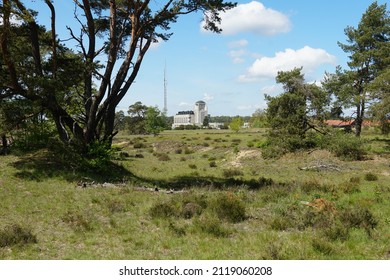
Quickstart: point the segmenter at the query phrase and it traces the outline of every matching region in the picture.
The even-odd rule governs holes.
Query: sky
[[[206,31],[202,27],[203,14],[199,13],[182,16],[171,28],[172,36],[170,40],[153,45],[146,55],[135,82],[117,108],[126,112],[129,106],[138,101],[148,106],[157,106],[162,110],[164,106],[164,71],[167,87],[168,116],[174,115],[179,111],[192,110],[198,100],[206,101],[210,116],[250,116],[257,110],[266,108],[265,94],[275,96],[282,93],[282,88],[274,82],[278,71],[286,71],[302,66],[306,81],[320,83],[324,76],[325,71],[334,72],[337,65],[347,68],[348,55],[341,50],[337,42],[346,42],[344,30],[347,26],[357,27],[362,15],[373,1],[365,0],[297,0],[293,1],[275,0],[249,1],[237,1],[238,6],[221,15],[222,34],[216,34]],[[64,3],[72,0],[57,0],[53,3],[61,11],[58,16],[58,32],[66,33],[66,25],[73,20],[73,14]],[[32,4],[43,16],[48,13],[47,8],[40,0],[32,0]],[[155,4],[164,3],[164,0],[155,0]],[[390,2],[382,0],[377,4],[384,4]]]

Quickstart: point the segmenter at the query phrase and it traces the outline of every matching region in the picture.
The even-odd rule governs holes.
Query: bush
[[[189,168],[193,169],[197,169],[197,165],[195,164],[189,164],[189,166],[188,164]]]
[[[194,217],[194,216],[198,216],[202,213],[203,209],[199,204],[193,202],[189,202],[185,204],[182,209],[181,216],[185,218],[186,219],[190,219]]]
[[[378,176],[377,175],[370,172],[370,173],[365,174],[365,177],[364,177],[366,181],[376,181],[378,180]]]
[[[194,224],[195,228],[197,228],[202,232],[213,235],[213,236],[218,237],[228,237],[231,233],[231,231],[223,226],[221,220],[216,217],[212,215],[205,215],[200,217],[200,218],[195,220]]]
[[[83,165],[92,169],[96,171],[103,172],[104,172],[108,171],[109,165],[113,151],[112,150],[109,143],[105,142],[93,141],[95,142],[93,142],[87,146],[87,150],[85,156],[83,157],[84,163]]]
[[[171,159],[168,154],[164,153],[157,153],[156,156],[159,161],[167,161],[171,160]]]
[[[335,250],[331,243],[326,240],[327,239],[319,238],[314,238],[312,241],[312,246],[314,250],[325,255],[330,255],[334,253],[335,251]]]
[[[210,208],[217,214],[218,218],[234,223],[240,222],[246,219],[246,210],[245,205],[239,197],[233,193],[229,192],[225,193],[220,194],[210,202]]]
[[[345,227],[352,228],[363,228],[370,237],[371,235],[371,231],[378,225],[378,221],[376,220],[374,216],[369,209],[365,208],[367,207],[355,206],[357,207],[349,208],[345,209],[340,215],[341,216],[340,218],[343,223]]]
[[[62,219],[64,222],[69,224],[74,230],[79,231],[91,231],[94,229],[93,224],[93,219],[92,215],[89,214],[91,213],[80,213],[75,211],[71,211],[69,210],[63,217]]]
[[[209,165],[211,168],[217,167],[217,165],[215,161],[211,161],[210,160]]]
[[[244,175],[242,171],[238,169],[232,168],[228,169],[224,169],[223,172],[223,176],[227,178],[237,176],[242,176]]]
[[[287,152],[284,147],[274,144],[272,145],[268,144],[264,146],[262,146],[262,157],[265,159],[279,158]]]
[[[328,149],[337,156],[345,160],[364,160],[366,153],[363,140],[355,136],[350,134],[341,133],[337,133],[331,137],[330,145]]]
[[[177,216],[177,209],[173,206],[172,202],[158,202],[152,206],[149,211],[150,216],[153,218],[166,218],[170,217]]]
[[[32,233],[30,229],[17,225],[14,224],[6,227],[2,230],[0,232],[0,248],[15,245],[23,245],[31,243],[37,243],[37,237]]]
[[[350,228],[349,227],[345,227],[343,224],[338,221],[332,223],[328,226],[324,228],[323,233],[325,236],[326,237],[332,241],[340,240],[344,241],[348,240],[349,236],[349,232]]]
[[[138,142],[134,144],[133,147],[135,149],[139,149],[148,147],[143,143]]]
[[[360,191],[360,189],[357,183],[356,183],[349,181],[344,183],[340,186],[344,193],[346,194],[359,193]]]

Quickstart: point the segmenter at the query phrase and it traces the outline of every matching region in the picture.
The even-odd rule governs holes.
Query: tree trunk
[[[7,155],[9,152],[8,144],[6,134],[2,134],[1,137],[2,143],[2,147],[0,151],[0,155]]]

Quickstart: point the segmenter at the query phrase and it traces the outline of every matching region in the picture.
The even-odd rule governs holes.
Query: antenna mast
[[[164,115],[167,115],[168,110],[167,105],[167,87],[166,70],[166,64],[165,62],[164,71],[164,106],[163,111]]]

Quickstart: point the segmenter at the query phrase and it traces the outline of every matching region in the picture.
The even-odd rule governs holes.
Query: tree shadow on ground
[[[246,180],[241,178],[231,177],[225,178],[194,176],[180,176],[165,180],[138,177],[121,165],[119,160],[118,163],[111,162],[102,170],[95,170],[83,167],[76,162],[72,162],[67,156],[63,156],[48,150],[41,150],[28,154],[20,155],[18,160],[13,163],[13,167],[17,169],[15,176],[20,179],[40,182],[52,178],[59,178],[71,182],[81,182],[89,183],[93,182],[100,183],[108,182],[113,183],[129,183],[135,185],[151,187],[162,189],[174,190],[178,190],[196,188],[203,188],[220,189],[236,187],[245,187],[251,189],[259,189],[263,187],[275,184],[272,179],[263,177],[256,179]]]
[[[257,190],[263,187],[277,184],[270,178],[260,177],[257,179],[246,180],[241,178],[236,178],[232,177],[228,178],[207,177],[195,176],[179,176],[174,178],[166,180],[143,180],[147,183],[152,185],[163,189],[178,190],[196,188],[200,188],[221,189],[241,187],[247,188],[253,190]]]
[[[235,187],[245,187],[251,189],[259,189],[265,186],[273,185],[274,183],[272,179],[261,177],[257,179],[246,180],[239,178],[222,178],[212,177],[190,176],[181,176],[166,180],[160,180],[148,178],[143,178],[136,176],[131,172],[118,164],[110,163],[107,167],[107,171],[98,172],[89,170],[81,170],[75,167],[70,163],[65,163],[60,160],[54,154],[46,153],[33,154],[23,156],[12,165],[18,170],[15,174],[16,177],[26,180],[38,181],[39,182],[51,178],[60,178],[72,182],[78,181],[91,182],[123,182],[163,189],[176,190],[195,188],[204,188],[221,189]]]
[[[12,164],[18,171],[14,174],[16,177],[24,180],[41,181],[51,178],[59,178],[72,182],[81,180],[85,181],[106,182],[133,181],[138,179],[133,173],[121,166],[112,162],[108,163],[104,170],[94,170],[71,160],[67,156],[63,157],[60,155],[47,150],[41,150],[39,151],[19,156],[19,160],[18,160]]]

